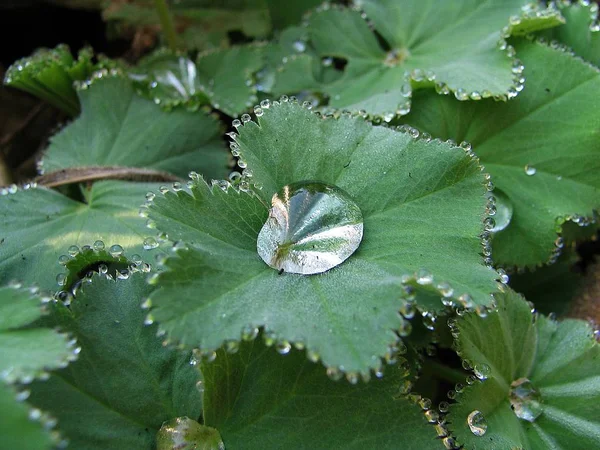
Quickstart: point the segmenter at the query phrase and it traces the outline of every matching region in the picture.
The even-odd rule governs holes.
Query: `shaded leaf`
[[[404,306],[404,282],[416,284],[419,294],[416,300],[419,309],[433,313],[444,310],[440,290],[448,282],[455,290],[447,289],[448,300],[470,307],[489,305],[497,274],[484,265],[479,252],[485,201],[484,179],[476,161],[462,150],[438,141],[416,140],[408,134],[374,126],[360,119],[347,117],[325,121],[294,103],[275,104],[270,109],[265,107],[257,122],[246,122],[232,146],[246,169],[238,190],[226,182],[209,185],[197,179],[190,193],[182,191],[155,197],[148,216],[173,240],[180,240],[191,246],[166,261],[167,270],[158,277],[160,288],[153,295],[154,315],[164,329],[184,344],[209,350],[218,348],[224,340],[239,340],[243,329],[265,326],[273,339],[305,343],[308,350],[320,356],[325,364],[353,372],[369,372],[399,339],[393,332],[407,333],[408,325],[396,312]],[[357,252],[341,265],[321,275],[280,274],[265,264],[257,254],[257,236],[266,219],[271,196],[285,185],[304,180],[317,180],[343,188],[361,209],[364,220],[364,238]],[[263,186],[250,193],[249,181]]]
[[[180,417],[164,423],[159,432],[157,438],[157,450],[224,450],[224,446],[220,434],[216,429],[202,425],[195,421],[186,417]]]
[[[511,274],[510,281],[511,288],[525,296],[529,301],[533,302],[537,310],[545,314],[555,313],[562,316],[567,313],[575,296],[580,288],[583,280],[582,274],[576,271],[574,266],[578,260],[577,254],[570,250],[561,255],[555,263],[530,272]]]
[[[189,364],[190,355],[162,345],[161,339],[156,336],[157,327],[144,325],[145,311],[139,306],[152,289],[145,283],[145,275],[138,272],[131,274],[128,280],[111,280],[99,275],[93,276],[91,282],[82,286],[71,303],[70,311],[60,303],[56,304],[52,316],[53,323],[74,334],[82,348],[79,360],[65,369],[53,373],[47,382],[31,384],[30,403],[49,412],[59,420],[59,428],[74,448],[83,449],[130,448],[141,449],[154,449],[156,434],[165,420],[184,415],[197,418],[201,413],[200,394],[196,388],[199,372]]]
[[[220,128],[217,119],[204,113],[195,113],[178,109],[170,112],[162,111],[151,102],[137,95],[130,81],[118,74],[97,79],[78,92],[82,106],[82,114],[77,120],[54,136],[42,162],[43,170],[49,172],[72,167],[103,166],[141,167],[169,172],[184,177],[192,168],[209,176],[221,176],[226,170],[227,159],[219,138]]]
[[[75,358],[72,348],[74,343],[69,341],[67,337],[51,329],[33,325],[42,315],[43,311],[41,298],[28,290],[15,287],[0,287],[0,352],[3,356],[0,360],[0,379],[11,382],[20,381],[29,382],[35,377],[39,377],[46,370],[62,367]]]
[[[387,449],[398,448],[399,443],[406,449],[442,448],[431,426],[427,422],[420,407],[410,402],[400,394],[404,373],[400,366],[390,366],[382,379],[373,379],[367,385],[354,386],[328,379],[320,366],[308,361],[302,353],[294,350],[283,357],[257,341],[242,344],[238,353],[232,355],[220,350],[215,361],[204,365],[205,386],[204,418],[207,425],[217,428],[221,434],[226,448],[265,449],[291,448],[298,449],[363,449],[368,448]]]
[[[0,196],[0,281],[5,282],[15,279],[28,284],[37,283],[42,290],[55,291],[58,287],[56,278],[61,269],[56,260],[72,246],[92,245],[96,240],[102,240],[108,248],[116,244],[123,246],[130,255],[142,253],[144,238],[155,233],[146,228],[144,219],[139,216],[138,209],[148,191],[157,188],[157,184],[114,181],[96,182],[90,189],[85,189],[86,203],[75,201],[55,191],[43,188],[18,189],[16,193]]]
[[[30,419],[30,409],[25,403],[17,401],[16,394],[11,387],[0,382],[0,412],[2,419],[0,422],[0,433],[2,433],[2,440],[0,443],[0,449],[5,450],[12,450],[20,448],[25,448],[32,450],[53,449],[56,443],[56,440],[49,431],[45,429],[41,423]]]
[[[427,93],[419,94],[415,100],[415,111],[404,120],[437,137],[469,141],[492,177],[493,184],[507,197],[513,208],[512,220],[505,229],[496,233],[493,240],[493,258],[499,265],[535,267],[556,257],[556,242],[562,223],[570,219],[582,225],[593,220],[600,203],[600,179],[597,174],[600,167],[598,131],[600,124],[596,99],[600,94],[600,71],[567,53],[542,44],[523,41],[518,44],[517,50],[527,68],[527,87],[516,99],[506,104],[487,102],[469,103],[458,103],[448,98]]]
[[[600,391],[600,380],[598,376],[600,352],[591,327],[584,321],[568,320],[558,323],[543,316],[534,317],[523,298],[510,291],[497,297],[499,309],[484,319],[470,314],[458,321],[457,345],[462,357],[477,367],[486,364],[489,368],[488,378],[465,389],[451,408],[448,416],[449,428],[453,431],[459,442],[469,448],[486,449],[521,447],[534,450],[552,448],[593,448],[600,438],[600,424],[598,420]],[[487,428],[483,435],[476,435],[470,429],[468,416],[474,411],[482,412]],[[517,402],[515,387],[520,384],[529,397]],[[508,392],[513,396],[512,407]]]
[[[598,22],[598,4],[594,2],[587,2],[581,1],[568,4],[559,1],[557,7],[566,20],[565,24],[540,33],[541,35],[550,40],[554,39],[568,46],[579,56],[597,66],[600,66],[600,25]]]
[[[80,111],[80,106],[75,89],[73,85],[75,81],[82,81],[87,79],[97,70],[116,67],[118,63],[102,58],[97,62],[93,61],[93,53],[88,47],[80,50],[76,59],[72,55],[69,46],[62,44],[53,49],[40,48],[32,55],[17,61],[10,66],[6,73],[4,81],[6,85],[26,91],[48,102],[72,116],[76,116]]]

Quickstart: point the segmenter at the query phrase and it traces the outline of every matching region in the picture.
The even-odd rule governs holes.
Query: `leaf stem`
[[[173,51],[177,50],[177,37],[171,16],[167,5],[166,0],[155,0],[155,7],[161,23],[161,28],[169,46]]]

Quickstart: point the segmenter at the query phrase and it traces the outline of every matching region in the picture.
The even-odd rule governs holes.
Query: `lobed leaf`
[[[600,95],[600,71],[566,52],[537,42],[521,41],[516,48],[527,69],[527,87],[516,99],[506,104],[488,102],[458,103],[451,99],[423,92],[416,96],[414,112],[404,120],[437,137],[469,141],[492,177],[493,183],[514,210],[508,226],[495,233],[493,240],[493,258],[499,265],[534,267],[555,259],[562,243],[557,237],[563,223],[571,219],[582,225],[594,221],[600,202],[600,178],[596,176],[600,167],[598,131],[600,126],[595,99]]]
[[[51,412],[59,421],[59,427],[74,448],[83,449],[127,448],[144,449],[154,448],[156,434],[165,420],[184,415],[196,418],[201,414],[200,394],[195,386],[200,377],[198,371],[189,364],[190,355],[170,347],[165,347],[156,335],[157,326],[144,326],[145,311],[139,306],[152,290],[145,282],[145,274],[131,273],[127,280],[113,280],[97,274],[79,289],[68,309],[59,302],[55,306],[49,321],[75,334],[82,348],[80,359],[65,369],[53,372],[45,383],[32,383],[29,401],[35,406]]]
[[[399,366],[391,366],[382,379],[376,379],[363,386],[354,386],[329,380],[317,365],[307,361],[302,353],[293,350],[285,356],[280,356],[272,349],[266,348],[259,340],[242,344],[239,351],[233,355],[220,350],[215,361],[202,366],[205,379],[204,412],[205,423],[219,430],[226,448],[263,449],[293,448],[298,449],[362,449],[367,448],[388,449],[397,448],[400,441],[406,449],[442,448],[437,442],[432,426],[428,425],[421,408],[401,395],[401,386],[404,374]]]
[[[397,312],[405,306],[403,282],[414,282],[419,291],[416,302],[419,309],[434,314],[445,309],[440,291],[445,281],[455,289],[446,290],[447,302],[460,302],[471,308],[489,305],[497,274],[484,264],[479,253],[485,202],[484,178],[476,161],[460,149],[438,141],[418,140],[405,133],[374,126],[360,119],[345,117],[335,120],[324,120],[294,103],[278,103],[259,111],[258,123],[246,122],[231,145],[243,165],[247,165],[238,190],[226,182],[209,185],[197,179],[189,193],[184,191],[157,196],[149,208],[149,216],[172,240],[185,242],[189,247],[166,261],[167,270],[158,276],[159,289],[153,295],[153,315],[171,336],[186,345],[216,350],[225,340],[239,340],[243,330],[264,326],[273,340],[300,342],[328,366],[341,367],[343,371],[364,373],[380,364],[379,360],[398,339],[394,332],[409,327]],[[346,191],[361,209],[364,220],[364,238],[357,252],[341,265],[321,275],[305,276],[278,272],[264,264],[257,253],[257,235],[266,219],[271,196],[286,184],[304,180],[316,180],[336,185]],[[430,287],[415,283],[416,271],[422,284],[432,283]],[[254,181],[254,192],[249,192],[248,180]]]
[[[137,95],[130,81],[119,75],[103,76],[84,86],[78,91],[83,111],[81,116],[70,125],[54,136],[42,162],[43,171],[56,171],[71,167],[102,166],[140,167],[169,172],[184,177],[192,167],[208,176],[219,176],[226,171],[227,160],[219,139],[220,128],[217,119],[209,115],[181,110],[167,112],[159,110],[152,102]]]
[[[461,443],[471,448],[511,448],[516,447],[532,449],[563,448],[592,448],[600,437],[600,423],[598,419],[598,399],[600,395],[600,379],[597,374],[600,361],[600,352],[591,327],[583,321],[568,320],[558,323],[546,317],[533,315],[526,301],[511,290],[497,297],[499,309],[484,319],[469,314],[457,322],[458,337],[456,342],[462,358],[474,366],[476,371],[485,364],[489,367],[488,378],[467,388],[457,399],[459,403],[451,405],[448,417],[449,427]],[[521,413],[519,418],[514,410],[521,411],[519,402],[511,406],[509,395],[511,387],[523,381],[528,380],[540,396],[541,415],[534,418]],[[484,414],[478,425],[486,424],[484,434],[471,432],[468,417],[474,410]]]
[[[16,400],[17,395],[10,386],[0,383],[0,413],[2,417],[2,421],[0,421],[0,433],[2,433],[2,441],[0,444],[0,448],[7,450],[21,448],[26,448],[29,450],[49,450],[55,447],[56,441],[55,437],[39,422],[33,420],[29,417],[32,413],[29,407],[21,401]],[[33,414],[36,416],[37,412]]]
[[[559,2],[557,6],[560,12],[565,17],[565,24],[545,31],[540,34],[549,40],[555,40],[570,47],[577,55],[596,66],[600,66],[600,25],[598,22],[598,3],[582,0],[577,2]]]
[[[43,290],[54,291],[58,288],[56,278],[60,268],[56,260],[73,245],[77,246],[90,245],[99,239],[109,247],[117,243],[123,246],[129,254],[141,253],[144,248],[144,240],[149,233],[144,221],[139,215],[138,208],[147,192],[157,188],[157,184],[114,181],[95,182],[90,188],[84,189],[85,203],[73,200],[55,191],[44,188],[16,189],[14,195],[4,191],[0,199],[0,281],[5,283],[14,279],[28,284],[35,283]]]
[[[36,322],[42,315],[44,311],[42,307],[42,299],[29,290],[8,286],[0,288],[0,352],[2,356],[0,363],[0,378],[5,381],[12,382],[18,381],[29,382],[36,377],[40,377],[44,371],[64,366],[76,357],[72,349],[74,343],[69,341],[67,337],[51,329],[42,327]]]
[[[361,0],[353,3],[364,12],[324,6],[309,17],[309,32],[311,41],[320,57],[337,57],[347,61],[343,77],[322,88],[330,97],[329,105],[337,109],[364,110],[370,115],[389,121],[397,114],[404,115],[409,112],[413,86],[432,87],[435,81],[437,90],[444,93],[452,92],[460,100],[478,100],[484,97],[513,98],[523,84],[513,72],[514,49],[503,40],[510,36],[509,17],[513,18],[512,25],[521,24],[527,29],[554,25],[558,12],[552,8],[544,10],[524,0],[492,1],[464,0],[457,2],[411,0],[400,2],[392,0]],[[529,17],[536,17],[532,23]]]
[[[62,44],[52,49],[41,48],[30,56],[16,61],[7,69],[4,81],[6,85],[20,89],[44,100],[72,116],[78,115],[80,111],[80,104],[73,86],[74,82],[86,80],[97,70],[117,67],[117,63],[100,57],[96,64],[93,60],[93,53],[88,47],[80,50],[76,59],[72,55],[69,46]]]

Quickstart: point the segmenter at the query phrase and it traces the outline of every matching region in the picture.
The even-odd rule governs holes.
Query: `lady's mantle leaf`
[[[114,181],[96,182],[92,187],[85,191],[86,203],[77,202],[55,191],[42,188],[18,189],[14,194],[0,195],[0,283],[15,279],[28,284],[36,282],[41,289],[52,291],[58,289],[56,277],[61,269],[56,260],[73,245],[91,245],[98,240],[102,240],[108,248],[116,244],[123,246],[128,254],[142,253],[144,239],[152,232],[146,228],[144,219],[139,217],[138,208],[148,191],[157,188],[157,184]]]
[[[0,355],[0,380],[11,382],[19,381],[30,382],[35,377],[41,376],[43,371],[65,366],[74,357],[72,348],[73,344],[64,336],[51,329],[30,325],[43,315],[42,300],[28,290],[15,287],[0,287]]]
[[[257,101],[255,84],[253,76],[263,64],[263,46],[255,45],[249,45],[211,51],[200,54],[196,63],[185,56],[162,50],[142,61],[133,71],[134,77],[154,99],[155,103],[168,107],[180,104],[195,107],[202,104],[210,103],[215,108],[235,117],[247,110]]]
[[[406,121],[435,136],[469,141],[491,175],[494,185],[507,197],[513,208],[512,220],[505,229],[496,233],[493,240],[494,260],[502,265],[515,265],[533,267],[554,258],[557,235],[563,222],[570,217],[582,225],[589,221],[581,216],[593,219],[600,204],[600,141],[598,137],[599,122],[597,100],[600,96],[600,71],[565,52],[541,44],[524,41],[516,47],[527,68],[527,86],[519,97],[507,104],[486,102],[470,103],[458,103],[448,98],[423,93],[415,100],[416,108]]]
[[[115,62],[103,59],[96,63],[92,62],[93,52],[86,48],[80,50],[77,59],[73,58],[69,47],[65,45],[60,45],[53,49],[39,49],[33,55],[16,61],[7,71],[4,81],[6,85],[21,89],[49,102],[72,116],[76,116],[80,111],[80,105],[73,85],[75,81],[82,81],[88,79],[94,71],[104,68],[117,66]]]
[[[399,2],[395,0],[361,0],[354,3],[366,12],[369,23],[363,19],[358,11],[336,8],[322,8],[310,16],[309,29],[312,43],[321,57],[339,57],[348,61],[343,78],[323,88],[330,96],[330,107],[354,110],[364,109],[370,115],[381,116],[388,121],[396,114],[407,114],[410,108],[411,82],[431,86],[436,82],[438,91],[453,92],[459,100],[476,100],[487,97],[510,98],[516,96],[518,87],[522,84],[512,70],[514,52],[503,40],[510,35],[509,16],[515,16],[515,22],[522,15],[526,15],[531,2],[527,0],[482,1],[478,0],[447,1],[433,0],[413,0]],[[386,42],[387,49],[383,48],[370,28],[369,22]],[[543,11],[552,22],[558,14],[555,10]],[[536,26],[544,26],[544,21],[537,21]]]
[[[457,322],[457,346],[462,358],[474,365],[476,372],[486,365],[487,380],[469,387],[457,398],[458,404],[452,405],[448,416],[449,428],[453,431],[459,442],[469,448],[485,449],[510,448],[544,449],[553,448],[594,448],[600,440],[600,376],[600,350],[589,324],[575,319],[558,323],[546,317],[533,315],[527,302],[516,294],[510,291],[497,297],[499,309],[484,319],[470,314]],[[478,411],[482,414],[471,414]]]
[[[182,110],[162,111],[152,102],[137,95],[130,81],[119,75],[113,76],[103,76],[78,91],[82,107],[82,114],[77,120],[53,137],[43,161],[43,169],[48,172],[71,167],[94,166],[116,166],[149,168],[172,173],[179,176],[186,176],[190,169],[195,169],[209,176],[221,176],[226,168],[227,159],[219,138],[220,128],[215,118],[200,112],[195,113]]]
[[[554,39],[570,47],[579,56],[597,66],[600,66],[600,25],[598,22],[598,3],[582,0],[576,3],[567,4],[559,1],[558,7],[566,22],[565,24],[540,33],[543,36],[548,39]]]
[[[54,448],[55,444],[55,437],[47,430],[43,427],[41,423],[30,418],[31,415],[37,416],[37,411],[32,412],[26,403],[17,400],[17,394],[11,387],[0,382],[0,416],[3,418],[0,422],[0,432],[2,436],[2,442],[0,442],[0,448],[4,450],[9,450],[23,448],[30,450],[48,450]]]
[[[47,298],[42,299],[30,289],[23,289],[17,285],[0,287],[0,417],[1,449],[10,449],[25,448],[35,450],[52,448],[56,443],[56,434],[48,431],[52,427],[46,414],[32,409],[22,401],[27,397],[27,391],[17,392],[3,382],[12,383],[16,382],[31,383],[35,377],[44,377],[45,371],[66,366],[68,362],[75,359],[79,349],[72,349],[75,343],[52,329],[41,327],[38,322],[45,310],[45,304],[51,299]]]
[[[239,190],[215,183],[211,188],[201,179],[194,184],[191,193],[181,191],[156,197],[148,213],[159,229],[191,246],[167,261],[168,270],[159,276],[160,289],[153,294],[154,316],[171,336],[186,344],[209,350],[219,348],[224,340],[239,340],[243,329],[265,326],[272,339],[305,343],[308,350],[322,357],[323,363],[351,372],[368,372],[398,339],[394,332],[406,325],[397,313],[403,304],[403,281],[418,274],[422,284],[449,283],[454,289],[454,300],[464,293],[462,300],[467,306],[488,305],[495,287],[496,272],[485,266],[479,253],[485,197],[484,178],[476,161],[459,148],[438,141],[418,140],[405,133],[371,125],[363,120],[347,117],[325,121],[295,103],[277,103],[270,108],[258,111],[258,123],[246,122],[231,145],[243,165],[248,164]],[[301,180],[316,180],[337,186],[346,191],[361,209],[364,221],[364,238],[359,248],[345,263],[323,274],[310,276],[280,273],[266,265],[257,254],[257,236],[266,219],[271,197],[284,186]],[[418,296],[417,303],[421,310],[435,312],[443,309],[439,290],[432,296]],[[247,192],[249,179],[264,186],[253,193]]]
[[[402,442],[402,448],[417,449],[443,448],[437,441],[432,425],[428,425],[421,408],[401,396],[401,383],[406,373],[398,366],[390,366],[382,379],[374,379],[365,386],[354,386],[329,380],[318,366],[306,360],[303,354],[295,350],[283,357],[257,340],[242,344],[238,353],[232,355],[220,350],[215,361],[204,365],[203,372],[205,379],[204,414],[205,424],[219,429],[226,448],[263,449],[330,449],[334,448],[355,449],[375,448],[380,449],[398,448],[398,444]]]
[[[163,424],[157,435],[157,450],[224,450],[225,448],[218,430],[198,423],[198,422],[187,417],[178,417]]]
[[[164,421],[180,416],[198,417],[201,411],[200,394],[196,388],[199,372],[189,364],[190,355],[162,345],[161,339],[156,336],[156,326],[144,326],[144,312],[140,305],[151,289],[145,282],[145,274],[132,273],[128,280],[112,281],[103,276],[94,276],[90,283],[82,286],[68,309],[60,303],[56,304],[51,318],[55,324],[73,333],[82,347],[80,359],[65,369],[54,372],[46,382],[32,383],[30,401],[33,405],[50,412],[59,420],[59,428],[74,448],[83,449],[154,449],[155,436]]]

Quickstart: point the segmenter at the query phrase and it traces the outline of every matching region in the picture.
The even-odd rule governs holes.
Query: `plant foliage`
[[[0,450],[57,448],[166,450],[305,449],[592,449],[600,442],[600,384],[597,328],[580,318],[600,317],[593,295],[579,293],[593,282],[600,201],[600,53],[597,4],[588,1],[472,0],[356,0],[345,2],[250,0],[115,1],[66,3],[100,9],[113,34],[136,37],[126,62],[81,50],[74,56],[66,45],[36,51],[8,68],[4,83],[45,100],[71,117],[37,154],[37,171],[26,180],[7,154],[15,145],[0,148],[0,271]],[[171,48],[148,48],[162,28]]]

